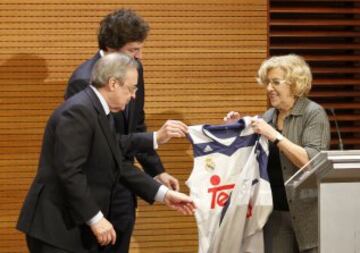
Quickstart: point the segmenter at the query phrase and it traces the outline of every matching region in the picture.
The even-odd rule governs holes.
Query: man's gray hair
[[[99,88],[106,86],[111,78],[117,80],[123,84],[128,69],[137,68],[138,64],[134,58],[126,54],[122,53],[115,52],[113,53],[107,54],[97,61],[92,71],[91,78],[91,83],[94,87]]]

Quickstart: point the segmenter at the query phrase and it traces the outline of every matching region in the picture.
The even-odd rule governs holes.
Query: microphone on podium
[[[333,116],[334,117],[334,121],[337,134],[339,143],[338,142],[339,150],[344,150],[343,145],[343,143],[340,131],[336,117],[335,110],[334,108],[330,108],[329,110]]]

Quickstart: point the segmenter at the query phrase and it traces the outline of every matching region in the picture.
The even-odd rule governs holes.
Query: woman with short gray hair
[[[312,79],[310,68],[303,58],[297,55],[292,54],[288,55],[271,57],[263,62],[258,71],[258,83],[266,88],[269,101],[272,107],[261,118],[252,121],[251,126],[254,131],[266,137],[269,141],[269,150],[268,171],[273,197],[274,209],[264,229],[266,253],[318,253],[318,237],[317,198],[316,194],[303,198],[297,194],[291,195],[285,191],[284,182],[287,180],[312,158],[321,151],[329,148],[330,140],[330,128],[327,116],[323,108],[306,97],[310,91]],[[230,111],[224,119],[228,123],[240,119],[240,113]]]

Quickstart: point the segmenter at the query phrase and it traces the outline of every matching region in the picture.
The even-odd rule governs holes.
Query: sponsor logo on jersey
[[[212,194],[211,203],[211,209],[213,209],[217,206],[224,207],[230,195],[229,193],[235,186],[235,184],[230,184],[220,185],[221,179],[218,175],[214,175],[210,178],[210,182],[214,187],[208,188],[208,193]]]

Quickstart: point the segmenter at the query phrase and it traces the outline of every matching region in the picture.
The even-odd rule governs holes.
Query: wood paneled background
[[[190,125],[204,123],[220,124],[225,113],[231,110],[237,110],[244,114],[258,114],[266,109],[266,97],[263,89],[255,84],[256,69],[267,54],[267,0],[261,0],[137,0],[116,1],[112,0],[14,0],[0,2],[0,220],[0,252],[13,253],[27,252],[23,235],[14,229],[16,220],[25,194],[37,168],[40,147],[44,126],[50,113],[62,101],[67,79],[76,66],[93,55],[97,49],[96,35],[98,24],[102,17],[116,8],[131,6],[151,24],[151,34],[146,43],[144,53],[147,122],[150,129],[158,129],[166,119],[179,119]],[[197,233],[193,217],[185,217],[158,204],[151,207],[140,201],[135,231],[131,246],[131,252],[197,252]],[[168,171],[180,179],[182,190],[188,192],[184,183],[192,169],[192,153],[188,140],[174,140],[160,148],[159,152]]]

